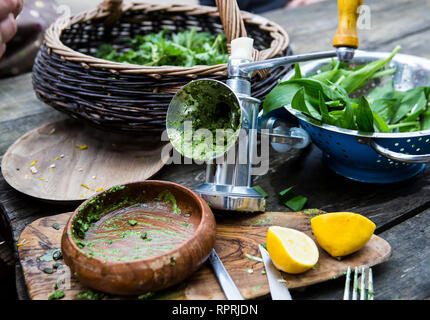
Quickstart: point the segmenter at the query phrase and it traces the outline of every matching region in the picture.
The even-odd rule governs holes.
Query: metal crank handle
[[[288,128],[285,123],[281,120],[275,117],[271,117],[264,121],[261,126],[260,134],[264,135],[268,135],[272,146],[276,151],[281,152],[288,152],[291,148],[298,149],[302,149],[308,146],[310,142],[310,138],[308,133],[304,130],[298,127]]]
[[[249,77],[250,73],[263,69],[267,69],[296,63],[325,58],[336,57],[342,61],[348,61],[353,58],[355,50],[359,45],[359,40],[357,32],[357,20],[359,16],[358,9],[363,4],[363,0],[338,0],[339,23],[338,28],[332,43],[336,50],[330,51],[325,51],[302,54],[269,59],[261,61],[249,62],[245,60],[252,60],[249,56],[251,51],[252,43],[252,39],[248,38],[238,38],[231,41],[232,48],[240,48],[239,52],[243,53],[248,51],[248,54],[240,54],[230,58],[243,59],[237,67],[233,62],[229,67],[229,76],[236,76]]]
[[[425,163],[430,162],[430,154],[423,154],[417,155],[405,154],[392,151],[382,146],[377,143],[371,138],[366,138],[360,137],[356,139],[359,143],[367,145],[374,149],[376,152],[386,158],[400,162],[409,163]]]

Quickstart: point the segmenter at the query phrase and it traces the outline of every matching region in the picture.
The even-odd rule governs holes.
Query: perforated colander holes
[[[377,158],[376,163],[378,167],[384,167],[386,168],[387,166],[394,167],[394,168],[407,166],[409,164],[402,162],[394,161],[390,159],[386,158],[381,155],[377,155]]]
[[[430,138],[420,137],[417,138],[411,138],[405,139],[403,143],[396,142],[394,145],[398,150],[400,152],[406,154],[417,154],[425,152],[428,148],[424,145],[430,143]]]

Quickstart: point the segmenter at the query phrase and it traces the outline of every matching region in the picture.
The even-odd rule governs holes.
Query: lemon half
[[[320,215],[311,219],[311,224],[313,233],[319,245],[332,256],[335,257],[345,256],[360,250],[370,239],[374,232],[376,226],[371,220],[362,215],[350,212],[334,212]]]
[[[293,274],[303,273],[313,267],[318,262],[319,254],[318,249],[314,241],[309,236],[302,232],[294,229],[277,226],[272,226],[268,229],[266,242],[268,252],[276,268],[285,272]]]

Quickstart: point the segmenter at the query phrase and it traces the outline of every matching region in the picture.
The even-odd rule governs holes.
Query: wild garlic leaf
[[[287,82],[281,82],[274,87],[266,96],[263,103],[263,113],[266,114],[273,110],[283,107],[287,105],[290,105],[294,96],[301,87],[300,84],[290,82],[286,81]]]
[[[388,125],[384,120],[383,118],[379,116],[376,112],[373,112],[373,121],[374,131],[377,132],[390,132],[390,129]]]
[[[306,197],[299,195],[297,196],[295,196],[288,200],[284,202],[284,206],[285,205],[294,211],[299,211],[303,209],[308,200],[307,197]]]
[[[295,79],[299,79],[302,78],[302,75],[299,63],[296,63],[295,66],[295,73],[293,77],[292,76],[291,80]]]
[[[383,98],[379,99],[374,99],[370,106],[373,112],[377,113],[386,123],[390,123],[397,109],[397,108],[399,101],[395,99],[392,99]]]
[[[397,91],[393,97],[400,99],[400,103],[395,112],[391,120],[391,123],[396,123],[400,121],[404,116],[408,117],[412,116],[411,119],[415,120],[414,116],[416,115],[416,112],[420,112],[424,110],[427,104],[427,101],[425,96],[423,87],[418,87],[403,92]]]
[[[378,60],[366,64],[360,68],[358,68],[353,72],[349,73],[339,84],[341,86],[349,93],[353,92],[365,85],[370,78],[378,71],[386,65],[394,56],[400,49],[401,47],[398,45],[386,59]]]
[[[374,119],[373,114],[369,104],[365,97],[361,97],[361,98],[356,109],[355,115],[357,128],[361,131],[366,132],[373,132],[374,130],[373,117]]]
[[[420,122],[421,130],[429,130],[430,128],[430,109],[427,109],[420,117]]]
[[[322,120],[321,114],[318,112],[316,108],[305,99],[305,88],[300,88],[297,92],[293,98],[293,99],[291,103],[292,108],[293,108],[302,112],[318,120]]]
[[[197,65],[212,65],[224,63],[228,61],[227,45],[225,35],[223,34],[213,35],[208,32],[198,32],[194,26],[192,29],[170,34],[166,28],[157,33],[152,33],[145,35],[137,35],[132,39],[128,39],[131,47],[126,51],[120,53],[113,49],[111,44],[102,44],[98,49],[95,56],[103,59],[120,62],[150,66],[159,66],[166,65],[190,67]]]

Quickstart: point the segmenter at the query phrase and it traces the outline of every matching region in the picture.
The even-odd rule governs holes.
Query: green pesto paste
[[[234,93],[217,82],[203,80],[186,87],[178,93],[178,98],[183,105],[182,109],[174,115],[169,123],[169,128],[168,132],[170,140],[176,149],[184,156],[197,160],[208,160],[221,155],[225,153],[228,149],[236,140],[238,136],[241,123],[241,115],[240,106]]]
[[[116,205],[104,209],[103,198],[110,192],[121,190],[116,187],[87,202],[86,206],[81,208],[82,216],[78,214],[73,222],[72,235],[75,242],[86,256],[90,258],[98,258],[104,261],[127,261],[138,260],[162,254],[174,249],[189,238],[194,233],[194,224],[189,214],[181,214],[181,210],[177,204],[175,198],[171,192],[167,190],[162,191],[153,201],[143,202],[135,202],[125,199]]]

